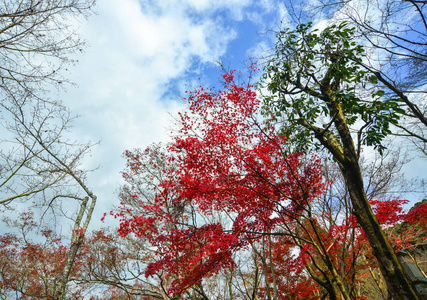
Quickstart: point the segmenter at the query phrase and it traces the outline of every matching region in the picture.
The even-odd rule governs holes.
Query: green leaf
[[[370,83],[375,84],[375,85],[378,84],[378,78],[374,75],[369,76],[369,79],[368,79]]]

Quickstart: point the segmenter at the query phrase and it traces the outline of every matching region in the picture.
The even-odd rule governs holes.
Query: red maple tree
[[[173,142],[168,146],[164,155],[166,166],[163,170],[164,176],[153,186],[154,194],[152,198],[140,197],[137,188],[132,196],[139,202],[141,214],[124,205],[115,216],[120,218],[120,233],[124,236],[132,233],[149,241],[161,258],[147,267],[146,277],[162,271],[168,274],[172,281],[170,293],[179,294],[192,285],[200,283],[202,279],[234,266],[232,255],[271,232],[279,225],[298,218],[306,212],[308,205],[324,192],[327,186],[322,177],[320,159],[314,156],[305,157],[301,154],[287,154],[284,147],[285,137],[277,133],[274,127],[265,126],[258,122],[258,110],[260,102],[251,88],[235,84],[233,74],[226,74],[224,90],[198,88],[189,94],[189,111],[180,115],[181,127]],[[194,218],[189,222],[188,207],[207,217],[218,211],[232,217],[232,223],[228,228],[219,223],[198,223]],[[128,162],[128,171],[124,173],[125,178],[144,170],[145,165],[137,151],[133,152],[125,152]]]

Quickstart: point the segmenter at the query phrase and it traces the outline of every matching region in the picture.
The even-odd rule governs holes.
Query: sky
[[[279,27],[286,18],[286,11],[280,1],[272,0],[253,1],[249,0],[164,0],[160,1],[114,0],[99,0],[94,10],[96,14],[78,23],[79,31],[88,43],[83,53],[78,56],[79,63],[69,70],[69,79],[77,85],[58,95],[74,114],[80,115],[71,133],[76,140],[100,142],[85,160],[84,167],[95,170],[88,175],[88,184],[99,198],[93,221],[97,222],[105,211],[109,211],[118,203],[117,190],[122,183],[120,172],[125,166],[125,161],[121,156],[125,149],[144,148],[154,142],[166,141],[173,122],[173,115],[183,109],[185,91],[199,85],[216,85],[221,74],[218,60],[227,68],[242,69],[250,58],[261,56],[273,46],[272,35],[265,32]]]
[[[58,95],[74,114],[80,115],[71,133],[79,141],[100,142],[83,162],[86,169],[98,168],[88,175],[88,184],[99,199],[91,226],[97,227],[104,212],[108,212],[119,203],[117,192],[122,182],[120,172],[126,166],[122,154],[126,149],[144,148],[155,142],[166,141],[173,125],[173,115],[184,108],[185,91],[199,85],[216,85],[221,74],[218,60],[228,69],[241,69],[253,58],[263,57],[274,45],[272,30],[285,27],[289,19],[282,1],[272,0],[161,0],[99,0],[94,10],[96,14],[78,22],[79,32],[88,41],[87,49],[77,57],[80,63],[69,69],[69,79],[77,85]]]

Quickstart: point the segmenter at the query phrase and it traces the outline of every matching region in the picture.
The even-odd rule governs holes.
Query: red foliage
[[[42,229],[38,244],[27,239],[21,238],[13,234],[7,234],[0,236],[0,290],[7,292],[16,291],[16,294],[19,299],[26,299],[30,297],[53,299],[53,291],[55,278],[59,276],[62,270],[67,254],[67,248],[61,245],[61,239],[56,236],[50,229]],[[11,224],[21,229],[24,236],[37,228],[37,224],[33,221],[33,212],[25,212],[20,214],[20,217],[13,221],[7,220]]]
[[[278,293],[278,299],[282,300],[303,299],[307,300],[319,298],[320,286],[306,273],[305,268],[307,263],[305,255],[301,252],[299,253],[292,240],[286,237],[282,236],[272,240],[271,251],[271,263],[275,273],[276,277]],[[266,288],[262,288],[260,296],[264,299],[266,299]],[[273,280],[271,275],[269,278],[270,284]],[[269,274],[271,274],[271,268],[269,268]],[[269,253],[265,253],[268,257]]]
[[[189,112],[180,114],[182,127],[167,151],[165,158],[171,167],[163,168],[164,176],[152,189],[156,191],[154,200],[140,199],[142,215],[123,205],[116,217],[120,218],[120,233],[124,236],[132,233],[151,242],[162,259],[148,266],[146,277],[162,270],[174,278],[171,293],[179,294],[191,285],[199,282],[204,277],[216,274],[219,270],[233,267],[232,254],[274,229],[277,224],[282,224],[302,213],[309,203],[325,191],[326,186],[323,182],[320,161],[315,156],[304,160],[301,154],[285,154],[283,150],[284,136],[278,135],[273,127],[265,127],[256,121],[260,101],[253,90],[235,84],[231,73],[224,76],[226,84],[224,91],[207,90],[200,88],[189,94]],[[235,217],[231,228],[225,228],[220,224],[185,224],[181,219],[187,206],[196,208],[198,212],[207,216],[217,212],[225,212]],[[126,152],[128,171],[123,173],[126,180],[144,170],[145,164],[137,152]],[[140,195],[136,192],[131,196],[139,199]]]
[[[31,233],[32,237],[36,238],[37,242],[31,241],[28,237],[25,239],[13,234],[0,235],[0,290],[4,296],[8,295],[14,299],[52,299],[57,279],[61,274],[69,249],[63,245],[60,238],[47,228],[43,229],[37,234],[38,225],[33,221],[33,214],[26,212],[12,222],[20,229],[25,228],[25,233]],[[90,295],[92,299],[130,299],[118,281],[123,280],[129,288],[141,288],[135,281],[133,275],[138,275],[137,271],[133,270],[133,274],[126,277],[129,269],[136,257],[146,259],[146,257],[139,255],[141,250],[135,245],[128,244],[116,234],[112,234],[104,229],[87,234],[84,242],[75,258],[70,275],[72,279],[67,285],[67,299],[87,299]],[[128,253],[117,248],[124,244],[130,248]],[[84,233],[80,228],[78,234]],[[117,286],[113,286],[117,282]]]
[[[188,94],[189,111],[180,114],[181,128],[171,144],[162,150],[157,147],[148,148],[144,151],[126,151],[127,169],[122,175],[130,185],[129,200],[139,207],[122,205],[118,213],[111,213],[120,220],[120,235],[134,234],[150,244],[155,249],[158,260],[148,265],[145,275],[167,274],[166,278],[170,284],[169,294],[180,294],[191,286],[224,269],[231,269],[235,264],[231,255],[253,243],[262,239],[271,232],[279,232],[278,225],[298,223],[300,243],[283,243],[283,237],[274,241],[271,250],[271,263],[277,276],[277,286],[283,298],[315,299],[322,293],[320,285],[308,276],[304,269],[309,266],[320,280],[330,280],[333,276],[330,269],[340,270],[340,280],[355,288],[367,273],[367,266],[373,266],[374,262],[368,259],[370,251],[366,238],[353,215],[345,219],[338,225],[335,219],[321,212],[314,213],[309,206],[326,190],[327,186],[322,177],[320,160],[315,156],[306,157],[301,154],[285,154],[284,148],[285,138],[276,132],[274,127],[261,125],[256,119],[260,102],[250,87],[239,86],[234,83],[232,73],[223,76],[226,83],[224,91],[200,88]],[[402,206],[407,200],[393,200],[386,201],[371,201],[375,213],[383,226],[391,228],[405,218]],[[219,212],[232,217],[232,225],[202,221]],[[390,236],[397,248],[402,247],[407,242]],[[300,250],[296,256],[289,255],[296,246]],[[141,194],[148,187],[151,194]]]
[[[406,200],[395,199],[391,199],[386,201],[371,200],[370,203],[373,206],[373,210],[378,219],[379,223],[385,225],[393,225],[400,221],[402,221],[406,216],[403,209],[403,205],[408,203],[410,201]]]
[[[390,241],[396,251],[403,249],[412,249],[419,243],[423,242],[425,239],[421,231],[425,232],[427,223],[426,219],[427,215],[427,209],[425,204],[418,205],[407,213],[404,212],[403,205],[408,203],[408,200],[391,199],[386,201],[370,201],[371,205],[373,205],[373,209],[380,223],[384,225],[385,233],[387,234]],[[399,230],[395,230],[397,225],[399,226]],[[415,240],[419,240],[416,243]]]
[[[413,225],[415,224],[419,224],[422,228],[422,229],[426,230],[427,222],[427,203],[423,203],[413,208],[407,213],[406,218],[409,224]]]

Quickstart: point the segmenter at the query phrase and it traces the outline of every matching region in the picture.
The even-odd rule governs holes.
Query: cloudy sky
[[[73,133],[79,141],[101,141],[86,161],[86,168],[100,167],[89,176],[89,183],[99,200],[95,219],[99,219],[102,214],[117,203],[116,191],[121,182],[120,174],[125,162],[121,155],[125,149],[144,148],[152,143],[166,140],[172,124],[172,115],[182,108],[184,92],[192,86],[215,84],[222,71],[216,62],[221,61],[227,68],[236,69],[244,68],[245,61],[260,54],[271,46],[271,35],[265,34],[267,30],[279,28],[281,21],[286,20],[285,7],[276,0],[253,1],[249,0],[164,0],[160,1],[148,0],[100,0],[95,8],[96,15],[79,24],[80,31],[89,44],[86,50],[78,58],[80,63],[70,70],[70,78],[77,86],[69,88],[61,97],[74,113],[82,116],[75,124]]]

